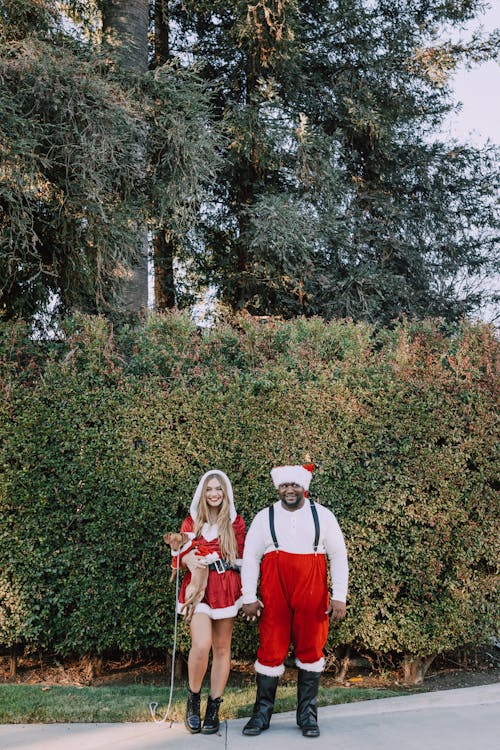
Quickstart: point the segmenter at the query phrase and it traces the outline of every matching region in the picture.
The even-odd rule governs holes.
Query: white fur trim
[[[288,466],[274,467],[270,472],[275,487],[278,488],[280,484],[289,483],[296,483],[308,491],[312,477],[312,473],[301,465],[294,465],[292,466]]]
[[[202,528],[201,534],[207,542],[213,541],[213,540],[218,538],[218,523],[212,524],[205,523]]]
[[[192,532],[185,532],[188,534],[189,538],[188,542],[187,542],[177,551],[171,551],[172,557],[176,557],[188,550],[192,545],[192,541],[194,538],[194,533]]]
[[[211,475],[216,475],[221,477],[225,482],[227,486],[229,505],[230,503],[230,519],[232,523],[235,519],[237,514],[235,509],[232,485],[229,479],[225,473],[217,469],[213,469],[205,473],[200,480],[191,503],[190,510],[190,514],[194,521],[196,522],[198,506],[201,498],[201,494],[204,482],[207,477]]]
[[[242,602],[241,597],[234,603],[236,604],[223,608],[213,609],[207,604],[203,602],[197,604],[195,609],[194,614],[202,613],[208,615],[210,619],[215,620],[236,617],[241,606]],[[177,612],[181,613],[182,604],[178,601],[177,606]]]
[[[296,657],[295,662],[297,667],[305,671],[316,672],[323,672],[325,664],[325,659],[323,656],[321,659],[315,662],[311,663],[304,663],[299,660]]]
[[[285,668],[284,664],[274,667],[267,666],[262,664],[257,660],[254,664],[255,671],[260,674],[268,676],[280,676],[284,674]]]

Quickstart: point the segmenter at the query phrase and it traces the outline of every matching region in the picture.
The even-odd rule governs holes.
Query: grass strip
[[[162,718],[168,705],[169,688],[139,685],[128,686],[72,687],[32,685],[2,685],[0,689],[0,723],[95,723],[136,722],[151,721],[149,703],[158,702],[156,716]],[[401,692],[385,689],[351,688],[320,688],[319,705],[329,705],[354,702],[401,695]],[[246,717],[251,714],[255,696],[255,687],[249,686],[242,688],[227,688],[221,708],[221,716],[226,719]],[[275,712],[289,711],[296,709],[296,688],[292,685],[279,686]],[[169,718],[175,721],[183,721],[187,693],[185,688],[175,689]],[[207,690],[205,689],[202,701],[203,712]]]

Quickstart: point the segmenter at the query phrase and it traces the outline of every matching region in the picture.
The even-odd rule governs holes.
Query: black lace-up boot
[[[320,677],[321,673],[317,672],[308,671],[298,668],[298,679],[297,724],[302,730],[303,737],[318,737],[320,733],[317,721],[317,701]]]
[[[259,735],[262,731],[268,729],[271,717],[274,707],[275,696],[279,678],[276,676],[270,676],[256,673],[257,693],[252,716],[245,726],[242,731],[244,735],[251,736]]]
[[[190,733],[199,733],[201,729],[200,706],[200,692],[195,693],[188,688],[188,695],[186,708],[185,725]]]
[[[206,734],[215,734],[219,729],[220,724],[218,715],[219,707],[223,699],[220,697],[213,699],[210,695],[208,698],[204,720],[203,725],[201,729],[201,733]]]

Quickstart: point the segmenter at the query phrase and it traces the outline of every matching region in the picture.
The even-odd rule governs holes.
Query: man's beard
[[[304,498],[303,494],[299,495],[295,495],[294,499],[292,500],[282,496],[281,500],[286,507],[293,508],[297,507],[300,505]]]

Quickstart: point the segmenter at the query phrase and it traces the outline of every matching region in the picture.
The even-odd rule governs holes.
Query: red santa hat
[[[271,470],[271,477],[275,487],[278,488],[281,484],[290,483],[295,483],[302,487],[307,491],[309,487],[312,477],[312,472],[314,468],[314,464],[307,464],[305,465],[295,465],[275,467]]]

